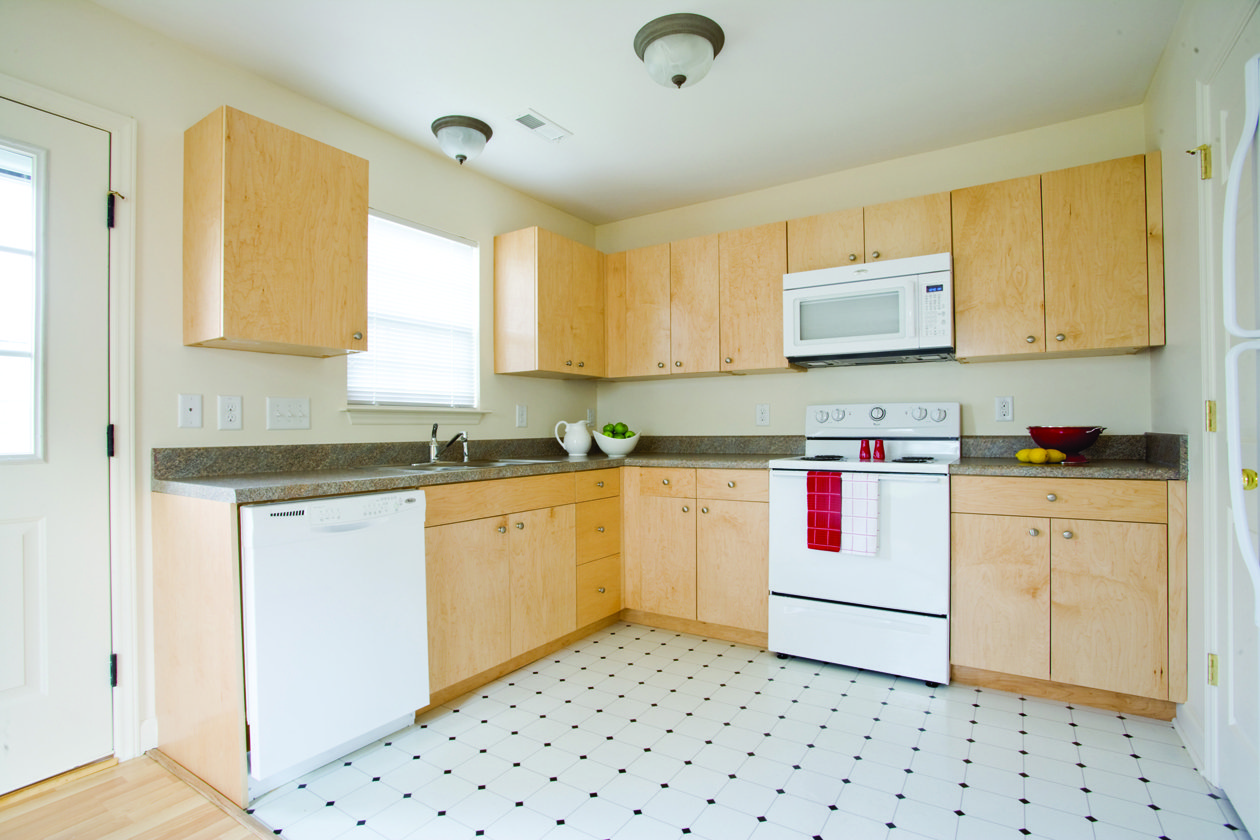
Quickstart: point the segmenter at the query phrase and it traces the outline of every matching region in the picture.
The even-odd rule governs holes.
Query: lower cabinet
[[[1183,482],[1070,479],[1035,479],[956,476],[952,482],[951,664],[1147,698],[1179,702],[1185,699],[1185,592]]]
[[[577,477],[576,536],[576,591],[577,627],[581,628],[617,613],[622,609],[622,568],[621,559],[622,529],[620,468],[579,473]]]

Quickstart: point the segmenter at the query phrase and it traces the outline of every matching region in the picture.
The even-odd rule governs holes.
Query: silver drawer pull
[[[689,507],[687,506],[683,506],[681,510],[685,513],[689,512]]]
[[[599,481],[595,483],[597,487],[602,488],[604,487],[604,483],[603,481]]]
[[[1047,495],[1047,501],[1052,502],[1057,501],[1057,495],[1052,493]]]
[[[506,533],[507,529],[506,526],[499,526],[497,529],[499,533]]]
[[[701,511],[704,515],[705,514],[709,513],[709,510],[706,505],[706,507],[701,507]]]
[[[663,368],[665,367],[665,363],[663,362],[658,362],[658,368]]]
[[[352,337],[356,340],[362,340],[363,338],[363,333],[361,332],[355,332]]]
[[[1057,341],[1061,342],[1065,340],[1065,334],[1060,333],[1055,336],[1056,341]]]
[[[517,522],[514,526],[518,529],[524,529],[525,526],[523,522]]]
[[[728,364],[732,364],[734,360],[730,357],[725,357],[724,359],[724,363]]]
[[[728,481],[727,484],[728,488],[735,488],[736,485],[734,481]]]
[[[1038,528],[1031,528],[1028,532],[1029,535],[1033,537],[1037,537],[1040,533]]]
[[[1028,343],[1035,343],[1036,340],[1034,336],[1030,335],[1031,336],[1027,336],[1026,341]]]
[[[681,361],[677,360],[675,362],[675,366],[677,367],[681,367],[683,363]]]
[[[1074,535],[1072,531],[1064,531],[1062,535],[1064,539],[1072,539]]]
[[[605,587],[597,587],[597,592],[601,594],[604,594],[606,590]]]
[[[662,479],[662,484],[664,485],[668,485],[670,484],[670,480],[668,479]]]
[[[601,533],[605,532],[605,528],[603,526],[599,526],[596,530]]]

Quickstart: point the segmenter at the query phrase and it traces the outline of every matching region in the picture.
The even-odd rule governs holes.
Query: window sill
[[[347,405],[344,409],[352,425],[396,425],[423,424],[432,421],[450,422],[457,419],[475,426],[491,411],[472,408],[455,408],[408,406],[371,405]]]

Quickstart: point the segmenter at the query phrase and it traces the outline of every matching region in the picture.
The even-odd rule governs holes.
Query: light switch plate
[[[179,428],[201,428],[203,424],[202,415],[203,411],[202,394],[179,394],[178,399],[178,419],[177,424]]]
[[[266,429],[274,430],[310,429],[310,401],[308,397],[288,398],[267,397],[267,418]]]
[[[525,428],[527,425],[527,406],[519,403],[516,407],[516,411],[515,424],[516,428]]]

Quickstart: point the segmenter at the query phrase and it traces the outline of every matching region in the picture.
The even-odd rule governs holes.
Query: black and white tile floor
[[[987,840],[991,838],[1248,840],[1229,804],[1198,773],[1170,724],[958,685],[929,688],[923,682],[805,660],[783,659],[754,648],[620,622],[423,717],[420,722],[262,797],[251,811],[279,835],[294,840],[410,840],[482,837],[510,840],[707,838],[713,840],[928,838],[935,840]]]

